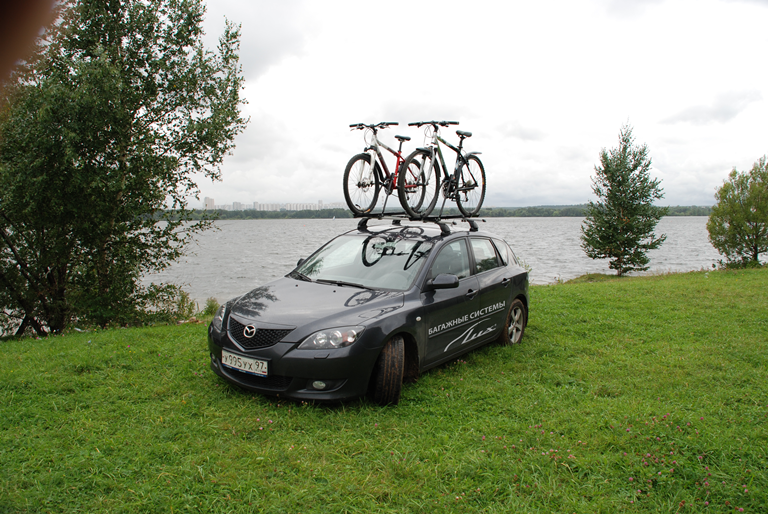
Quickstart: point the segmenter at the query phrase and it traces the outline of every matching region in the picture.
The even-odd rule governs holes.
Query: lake
[[[187,255],[163,272],[146,276],[143,283],[174,283],[182,286],[201,307],[209,297],[216,298],[220,303],[288,273],[300,258],[306,257],[324,243],[338,234],[356,228],[358,219],[280,219],[276,220],[228,220],[215,222],[215,229],[203,233],[188,248]],[[519,259],[531,268],[530,280],[532,284],[546,284],[569,279],[588,273],[616,273],[609,269],[607,260],[591,260],[580,247],[580,227],[584,218],[563,217],[559,218],[488,218],[479,224],[480,228],[500,235],[508,242]],[[660,249],[648,252],[651,268],[648,273],[680,272],[712,268],[712,264],[721,258],[709,242],[706,228],[707,216],[695,217],[665,217],[658,224],[656,234],[667,234],[667,239]]]

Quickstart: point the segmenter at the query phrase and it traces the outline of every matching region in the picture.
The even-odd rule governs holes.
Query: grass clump
[[[488,346],[432,371],[405,387],[400,406],[382,409],[365,400],[330,406],[296,403],[245,393],[222,382],[209,371],[204,324],[85,332],[40,340],[7,341],[0,369],[0,512],[580,512],[768,512],[768,385],[766,381],[768,329],[768,273],[761,269],[642,277],[531,288],[530,321],[523,344],[513,347]]]

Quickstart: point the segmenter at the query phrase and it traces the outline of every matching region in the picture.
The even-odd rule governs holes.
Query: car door
[[[509,308],[513,273],[510,268],[503,263],[490,239],[483,237],[471,237],[470,242],[475,276],[478,280],[479,291],[478,298],[479,305],[476,319],[483,322],[477,327],[478,331],[485,332],[485,340],[495,337],[499,330],[503,328],[505,321],[504,317]]]
[[[466,238],[459,238],[447,243],[440,249],[430,267],[427,277],[427,282],[441,274],[448,274],[458,276],[459,286],[455,288],[433,290],[425,285],[421,294],[422,310],[426,328],[426,351],[421,366],[430,366],[446,360],[467,349],[462,343],[472,322],[471,314],[478,310],[478,279],[470,273],[470,261]]]

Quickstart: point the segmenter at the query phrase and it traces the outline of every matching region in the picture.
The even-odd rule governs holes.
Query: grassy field
[[[747,512],[768,513],[768,270],[680,274],[532,287],[530,321],[523,343],[515,347],[489,346],[424,375],[417,383],[406,385],[400,406],[381,409],[366,400],[331,406],[287,402],[245,393],[222,382],[208,370],[205,324],[75,333],[43,340],[6,341],[0,369],[0,512],[362,512]]]

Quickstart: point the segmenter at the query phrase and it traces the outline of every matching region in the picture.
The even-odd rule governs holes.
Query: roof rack
[[[471,219],[461,215],[434,216],[412,217],[404,213],[390,213],[386,214],[382,213],[376,214],[354,214],[354,218],[360,218],[358,225],[358,229],[363,231],[368,229],[368,221],[372,219],[379,220],[392,220],[393,225],[401,225],[402,221],[424,222],[437,224],[440,228],[443,235],[449,235],[451,232],[449,225],[457,225],[456,220],[468,223],[472,232],[478,231],[477,221],[485,222],[485,219]],[[452,220],[447,222],[443,220]]]

